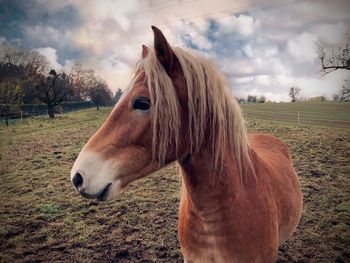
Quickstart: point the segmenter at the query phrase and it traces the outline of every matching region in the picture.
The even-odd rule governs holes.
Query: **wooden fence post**
[[[300,111],[298,111],[298,125],[300,125]]]

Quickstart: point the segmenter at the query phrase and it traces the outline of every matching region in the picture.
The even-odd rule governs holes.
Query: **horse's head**
[[[125,186],[129,183],[148,174],[173,161],[183,152],[180,141],[181,119],[180,105],[184,104],[178,96],[185,84],[180,65],[175,56],[172,49],[159,29],[152,27],[154,34],[154,52],[143,45],[142,58],[137,68],[129,89],[117,105],[101,128],[94,134],[81,151],[71,171],[71,178],[74,185],[81,195],[88,198],[96,198],[100,200],[109,199],[117,194]],[[165,90],[167,86],[172,86],[171,90]],[[151,62],[153,66],[151,70],[148,66]],[[168,127],[159,127],[165,123]],[[152,89],[148,87],[154,85]]]

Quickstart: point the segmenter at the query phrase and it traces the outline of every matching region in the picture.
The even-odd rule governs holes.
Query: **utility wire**
[[[275,1],[277,0],[268,0],[264,1],[260,1],[253,4],[245,5],[233,8],[230,8],[217,11],[203,14],[195,16],[185,17],[175,20],[160,24],[155,23],[151,23],[162,29],[162,31],[169,31],[171,30],[169,26],[175,24],[179,23],[184,22],[187,20],[192,20],[189,22],[193,22],[196,26],[201,24],[206,23],[206,21],[200,22],[194,22],[193,20],[204,18],[217,19],[215,20],[220,19],[231,16],[235,13],[239,11],[247,11],[268,4],[274,4],[274,6],[284,4],[286,4],[294,0],[291,0],[280,2]],[[139,35],[144,35],[149,34],[149,30],[141,32],[137,34]]]
[[[201,18],[212,18],[219,19],[223,17],[231,16],[232,14],[232,12],[236,11],[248,10],[252,7],[258,6],[270,3],[276,3],[276,0],[268,0],[266,1],[261,1],[256,3],[252,5],[247,5],[234,8],[226,9],[225,9],[218,11],[200,15],[188,17],[183,18],[165,23],[161,24],[158,24],[158,26],[170,25],[175,23],[182,22],[185,20],[189,20]],[[223,16],[216,17],[212,17],[212,15],[224,13],[228,13],[226,12],[230,12],[230,14],[226,14]]]
[[[163,1],[151,1],[151,4],[150,5],[154,7],[164,5],[162,4],[171,3],[177,2],[180,0],[167,0]]]
[[[176,4],[166,6],[152,9],[149,9],[143,10],[132,15],[129,17],[133,17],[137,16],[141,14],[157,11],[170,8],[173,7],[175,7],[188,4],[198,1],[199,0],[189,0],[191,1],[187,1]]]

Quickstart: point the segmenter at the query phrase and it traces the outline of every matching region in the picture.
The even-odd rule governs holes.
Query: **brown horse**
[[[154,51],[143,46],[142,58],[137,65],[135,72],[128,90],[103,125],[90,139],[79,154],[71,173],[72,182],[83,197],[105,200],[117,195],[130,182],[148,175],[160,168],[176,160],[179,164],[183,183],[179,217],[179,237],[185,262],[276,262],[278,255],[278,246],[291,237],[300,219],[302,208],[302,197],[299,180],[292,165],[292,159],[286,144],[271,135],[261,134],[247,134],[239,106],[230,95],[229,87],[224,78],[213,64],[205,59],[179,48],[171,47],[159,29],[152,27],[154,34]]]

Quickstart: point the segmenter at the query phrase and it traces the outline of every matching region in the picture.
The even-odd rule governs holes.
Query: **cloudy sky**
[[[297,85],[301,90],[301,96],[306,97],[324,95],[329,97],[340,90],[344,79],[350,77],[348,72],[340,71],[321,77],[316,42],[335,48],[345,43],[350,35],[350,0],[281,0],[277,1],[257,0],[240,1],[236,0],[121,0],[53,0],[0,0],[0,44],[8,43],[24,48],[34,50],[46,55],[54,68],[64,70],[69,68],[73,60],[79,60],[93,69],[106,80],[112,90],[123,88],[129,83],[132,71],[140,56],[142,43],[152,47],[152,32],[150,26],[155,25],[161,29],[171,44],[193,49],[216,62],[230,81],[233,92],[237,97],[244,97],[248,95],[265,95],[268,99],[278,101],[287,101],[289,88]]]

